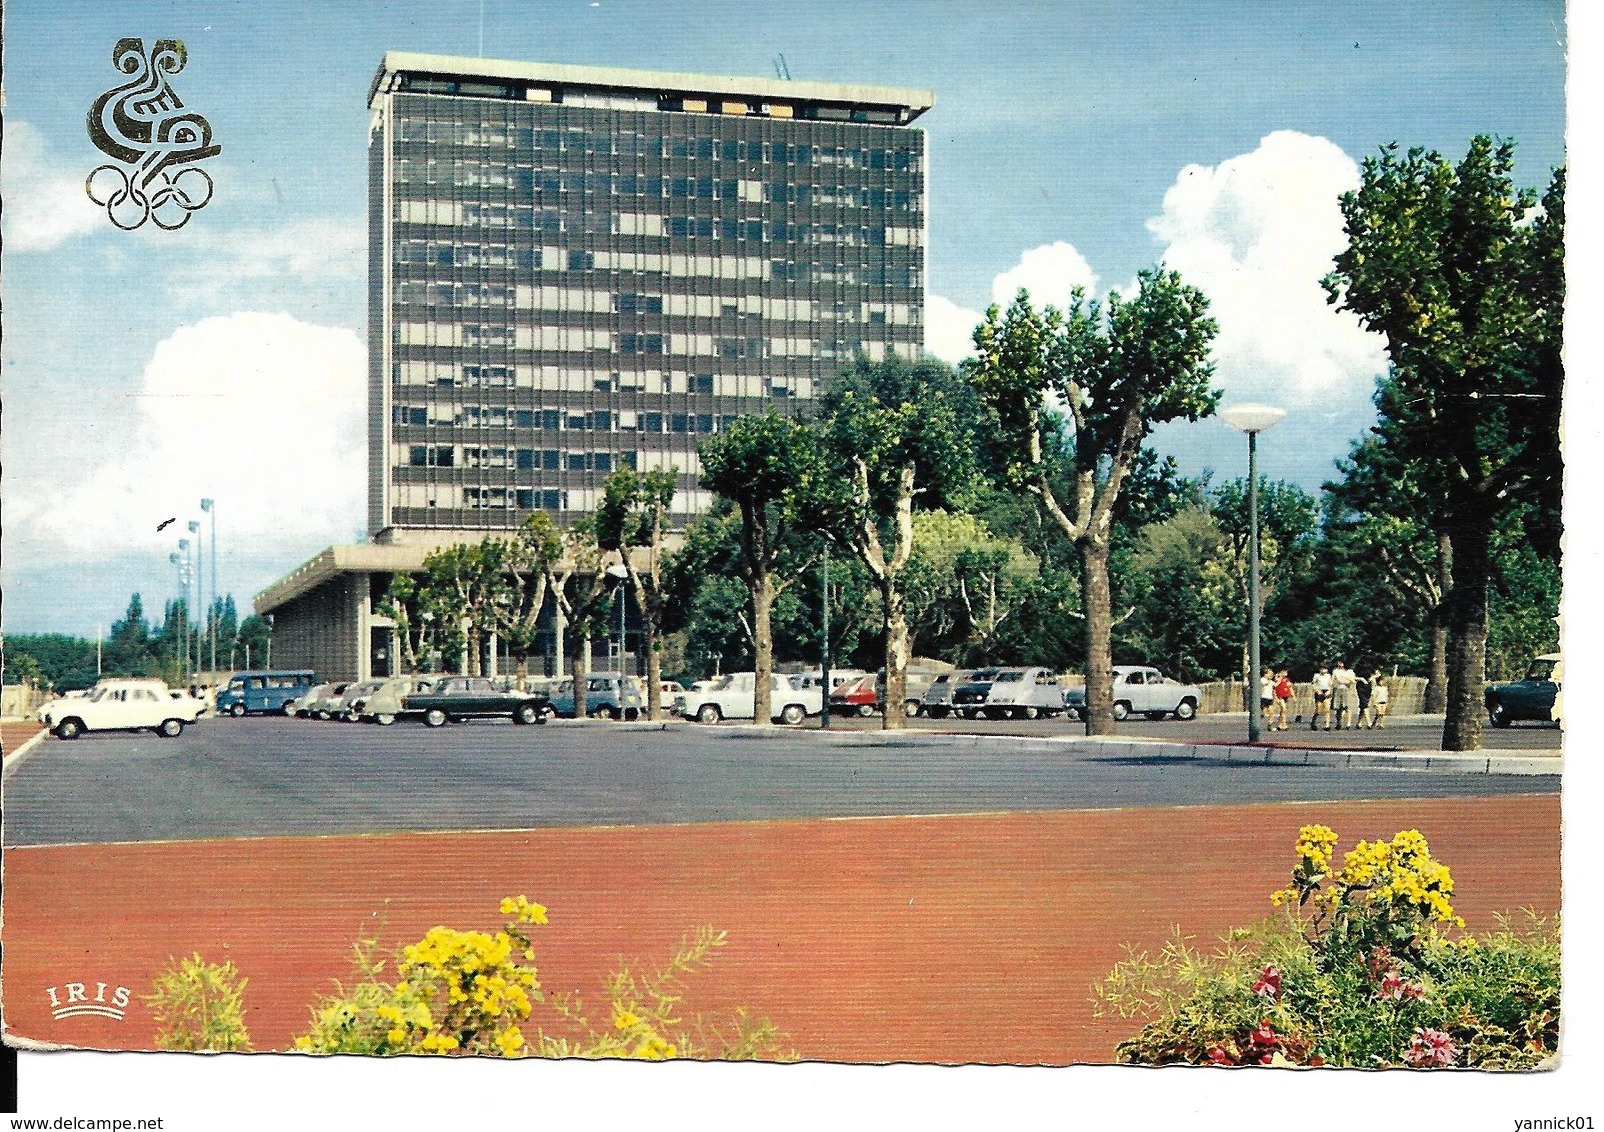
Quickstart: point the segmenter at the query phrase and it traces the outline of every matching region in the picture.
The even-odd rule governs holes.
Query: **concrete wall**
[[[365,573],[341,573],[273,610],[273,668],[312,668],[323,680],[348,681],[367,678],[369,666],[367,653],[370,577]]]

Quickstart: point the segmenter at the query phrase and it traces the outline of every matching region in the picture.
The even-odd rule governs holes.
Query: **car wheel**
[[[161,723],[155,730],[161,736],[167,738],[179,737],[184,729],[183,721],[175,718],[169,718]]]
[[[614,720],[618,718],[618,713],[616,709],[609,705],[601,705],[591,713],[593,718],[608,720]]]
[[[1192,699],[1184,699],[1176,707],[1174,715],[1177,720],[1186,721],[1193,719],[1197,713],[1197,705]]]
[[[804,706],[797,704],[788,704],[781,710],[779,718],[786,726],[795,726],[801,724],[807,716]]]
[[[394,724],[397,718],[396,715],[389,713],[381,713],[374,716],[374,722],[382,726],[389,726]]]
[[[867,718],[875,715],[875,707],[869,704],[861,704],[856,706],[856,714],[861,718]]]
[[[949,709],[945,706],[933,705],[927,708],[927,713],[930,718],[937,719],[943,719],[948,715]]]
[[[519,724],[527,725],[536,723],[540,718],[540,713],[533,704],[523,704],[516,709],[513,715],[514,721]]]
[[[281,708],[281,714],[288,716],[293,716],[295,713],[293,701],[286,701]]]
[[[243,703],[234,703],[229,710],[230,715],[236,718],[242,717],[247,713]]]
[[[624,719],[629,722],[638,721],[640,714],[640,709],[630,708],[625,710],[624,715]]]
[[[1512,721],[1507,708],[1501,701],[1495,700],[1487,704],[1489,719],[1493,727],[1504,728],[1509,727]]]
[[[1131,712],[1131,707],[1127,702],[1121,701],[1117,701],[1113,706],[1113,719],[1116,721],[1121,721],[1127,718]]]
[[[75,718],[70,718],[63,721],[55,727],[55,735],[61,740],[75,740],[83,733],[84,728],[81,722]]]
[[[1084,722],[1085,716],[1083,709],[1075,708],[1067,708],[1066,713],[1071,719],[1077,722]]]
[[[919,701],[913,700],[907,700],[904,706],[904,715],[908,718],[916,718],[922,714],[923,710],[923,706]]]
[[[321,721],[328,721],[330,718],[330,713],[325,710],[320,710],[315,713],[316,718]]]
[[[716,704],[705,704],[700,707],[696,715],[698,721],[705,724],[716,724],[722,720],[722,712]]]
[[[427,726],[437,728],[443,726],[448,720],[447,714],[444,710],[437,708],[431,708],[424,714],[424,721]]]
[[[1026,707],[1023,711],[1023,717],[1027,720],[1035,720],[1040,717],[1042,713],[1037,708],[1031,707]]]

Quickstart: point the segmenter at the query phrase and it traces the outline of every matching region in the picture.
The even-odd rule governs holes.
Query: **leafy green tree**
[[[1117,505],[1149,430],[1158,423],[1184,419],[1192,422],[1213,412],[1220,394],[1211,388],[1210,347],[1217,329],[1202,292],[1184,283],[1178,274],[1154,268],[1139,273],[1137,294],[1128,301],[1111,291],[1106,310],[1077,288],[1066,313],[1049,306],[1038,314],[1022,290],[1005,315],[992,305],[974,336],[978,356],[964,366],[966,375],[991,414],[990,438],[997,479],[1006,487],[1030,493],[1079,552],[1086,637],[1088,734],[1113,732],[1111,631],[1113,620],[1109,565]],[[1054,485],[1053,435],[1044,428],[1049,395],[1058,398],[1069,414],[1066,458],[1072,470],[1067,485]]]
[[[982,519],[963,512],[927,511],[914,514],[914,547],[907,569],[908,613],[916,654],[939,657],[961,664],[990,654],[992,641],[1005,621],[1017,614],[1038,571],[1037,561],[1017,540],[996,536]]]
[[[259,615],[253,613],[247,616],[239,627],[238,643],[243,655],[245,666],[263,667],[269,662],[272,629],[271,622]]]
[[[661,661],[659,643],[665,607],[663,553],[669,512],[676,489],[676,474],[672,471],[640,471],[621,469],[609,475],[604,483],[604,497],[595,517],[598,547],[618,554],[642,615],[643,647],[647,661],[647,718],[657,719],[661,708]]]
[[[540,621],[547,599],[552,571],[561,560],[563,552],[561,532],[546,511],[533,511],[506,546],[504,557],[510,573],[496,608],[497,631],[511,653],[519,658],[518,680],[521,688],[527,681],[530,656],[538,649]]]
[[[1297,485],[1261,477],[1258,490],[1259,550],[1259,578],[1261,601],[1267,608],[1295,577],[1306,569],[1317,544],[1319,507],[1317,501]],[[1247,480],[1243,478],[1222,484],[1211,493],[1211,512],[1223,540],[1221,548],[1224,566],[1235,585],[1238,610],[1247,608],[1250,595],[1251,532]],[[1249,663],[1245,632],[1237,636],[1242,643],[1240,672],[1249,673]],[[1246,681],[1250,692],[1254,691],[1251,675]]]
[[[1557,514],[1561,464],[1558,436],[1563,370],[1560,354],[1563,298],[1564,171],[1556,171],[1537,212],[1535,194],[1513,185],[1514,145],[1480,136],[1457,166],[1436,153],[1390,145],[1364,161],[1360,187],[1341,198],[1348,244],[1324,282],[1330,300],[1385,337],[1392,371],[1382,378],[1377,400],[1388,442],[1435,505],[1432,528],[1446,533],[1452,548],[1453,585],[1447,599],[1447,699],[1443,746],[1449,751],[1481,747],[1492,532],[1518,502],[1528,503],[1537,517]]]
[[[576,521],[562,536],[563,552],[559,560],[548,567],[549,586],[559,613],[573,634],[576,647],[570,651],[576,718],[583,719],[588,715],[587,688],[589,669],[588,645],[597,633],[605,630],[612,599],[607,572],[610,557],[599,544],[593,516]]]
[[[1242,642],[1245,600],[1238,592],[1237,580],[1227,565],[1230,558],[1227,537],[1216,518],[1204,505],[1195,503],[1166,520],[1143,527],[1129,561],[1127,591],[1134,613],[1123,629],[1122,638],[1138,657],[1183,680],[1215,679],[1230,671]]]
[[[772,625],[774,600],[795,582],[812,561],[795,536],[801,491],[822,475],[817,437],[809,427],[771,413],[740,417],[721,434],[702,443],[697,450],[704,470],[701,485],[732,501],[739,513],[737,570],[747,589],[750,601],[755,680],[755,719],[761,726],[770,723],[774,650]]]
[[[959,506],[973,486],[974,472],[971,437],[964,429],[965,406],[973,400],[950,367],[933,359],[872,363],[861,359],[825,391],[818,425],[822,451],[821,472],[806,488],[805,514],[821,535],[851,552],[865,568],[879,594],[884,632],[885,703],[903,702],[910,645],[904,576],[913,548],[913,512]],[[883,713],[884,729],[901,729],[906,721],[900,712]]]

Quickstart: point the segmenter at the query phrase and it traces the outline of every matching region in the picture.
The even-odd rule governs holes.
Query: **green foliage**
[[[1524,1069],[1538,1065],[1558,1049],[1560,955],[1557,928],[1529,914],[1524,931],[1511,930],[1506,920],[1491,934],[1450,938],[1437,925],[1457,922],[1447,901],[1453,882],[1416,831],[1405,831],[1389,841],[1360,842],[1337,871],[1331,861],[1337,835],[1320,825],[1301,831],[1291,885],[1275,897],[1291,906],[1286,916],[1230,932],[1212,952],[1202,952],[1177,930],[1156,956],[1132,949],[1093,990],[1097,1014],[1147,1019],[1139,1033],[1116,1047],[1120,1060],[1144,1064],[1307,1064]]]
[[[182,960],[172,959],[155,980],[153,992],[145,999],[156,1024],[156,1048],[169,1051],[247,1052],[252,1049],[244,1020],[243,993],[247,983],[231,962],[213,964],[205,962],[198,953]]]

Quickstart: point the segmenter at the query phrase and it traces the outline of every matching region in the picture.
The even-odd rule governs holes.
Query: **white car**
[[[1133,714],[1142,714],[1152,721],[1171,715],[1182,721],[1194,719],[1202,702],[1202,691],[1197,687],[1166,678],[1157,669],[1144,666],[1115,666],[1113,680],[1113,716],[1115,720],[1122,720]],[[1064,705],[1072,718],[1083,721],[1086,710],[1085,686],[1068,688],[1064,693]]]
[[[131,730],[150,729],[165,737],[175,737],[181,734],[185,725],[198,719],[205,710],[205,703],[179,691],[170,690],[162,681],[149,679],[112,679],[102,681],[85,695],[60,699],[44,705],[40,712],[41,722],[59,738],[65,740],[77,739],[84,731]]]
[[[755,673],[731,673],[705,689],[694,689],[677,700],[677,709],[683,717],[705,723],[716,723],[723,719],[755,719]],[[801,681],[793,677],[777,673],[772,675],[771,712],[774,720],[793,726],[801,723],[809,716],[821,714],[823,707],[822,687],[800,687]]]

